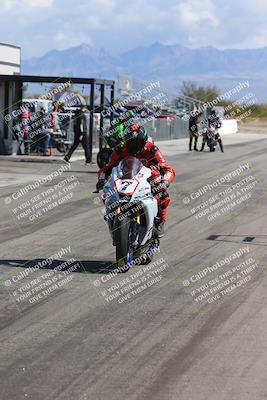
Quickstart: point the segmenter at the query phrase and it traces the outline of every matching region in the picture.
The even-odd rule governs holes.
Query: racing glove
[[[96,185],[96,187],[97,191],[102,190],[106,182],[105,179],[99,179]]]
[[[167,189],[169,185],[169,184],[168,180],[161,177],[161,176],[155,178],[150,181],[151,185],[151,188],[152,192],[154,195],[162,193],[166,193]]]

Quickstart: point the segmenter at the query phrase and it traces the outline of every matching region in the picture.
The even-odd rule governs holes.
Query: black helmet
[[[148,136],[146,131],[143,127],[138,124],[134,124],[128,128],[125,137],[125,142],[126,148],[131,154],[135,154],[139,152],[144,146],[148,139]]]

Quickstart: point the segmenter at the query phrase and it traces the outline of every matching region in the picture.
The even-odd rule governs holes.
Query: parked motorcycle
[[[127,157],[120,162],[118,166],[114,167],[110,178],[103,188],[103,196],[106,212],[105,219],[108,225],[113,244],[116,248],[116,259],[118,268],[122,272],[126,272],[129,268],[131,264],[147,264],[152,261],[153,255],[159,248],[159,240],[157,236],[158,215],[158,203],[152,192],[151,170],[143,165],[140,160],[134,157]]]
[[[52,135],[52,147],[56,147],[59,152],[64,154],[65,156],[69,150],[73,143],[73,138],[67,137],[69,136],[66,131],[62,130],[58,130],[60,131],[53,132]]]
[[[216,127],[215,128],[212,124],[208,129],[207,136],[207,144],[211,152],[215,151],[218,144],[218,133]]]

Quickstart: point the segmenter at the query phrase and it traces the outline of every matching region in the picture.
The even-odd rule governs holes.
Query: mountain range
[[[64,50],[51,50],[43,56],[22,61],[22,73],[25,74],[78,77],[96,77],[115,79],[120,75],[132,75],[136,82],[143,81],[160,80],[161,86],[173,96],[177,95],[182,81],[187,80],[195,81],[203,85],[216,85],[222,93],[234,87],[241,81],[250,80],[250,88],[257,97],[259,102],[267,100],[267,47],[255,49],[239,50],[232,49],[226,50],[219,50],[211,46],[194,49],[178,45],[164,45],[157,42],[149,46],[141,46],[118,55],[111,54],[105,49],[100,49],[84,44]]]

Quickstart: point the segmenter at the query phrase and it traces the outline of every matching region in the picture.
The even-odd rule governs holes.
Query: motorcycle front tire
[[[131,220],[128,218],[123,218],[121,221],[118,219],[115,225],[116,226],[114,234],[115,235],[116,251],[116,256],[117,266],[120,272],[127,272],[129,269],[129,264],[132,259],[132,252],[130,244],[130,238]]]
[[[56,143],[56,145],[55,145],[57,150],[61,153],[65,154],[63,155],[67,154],[68,150],[70,149],[70,145],[68,144],[60,143]]]

